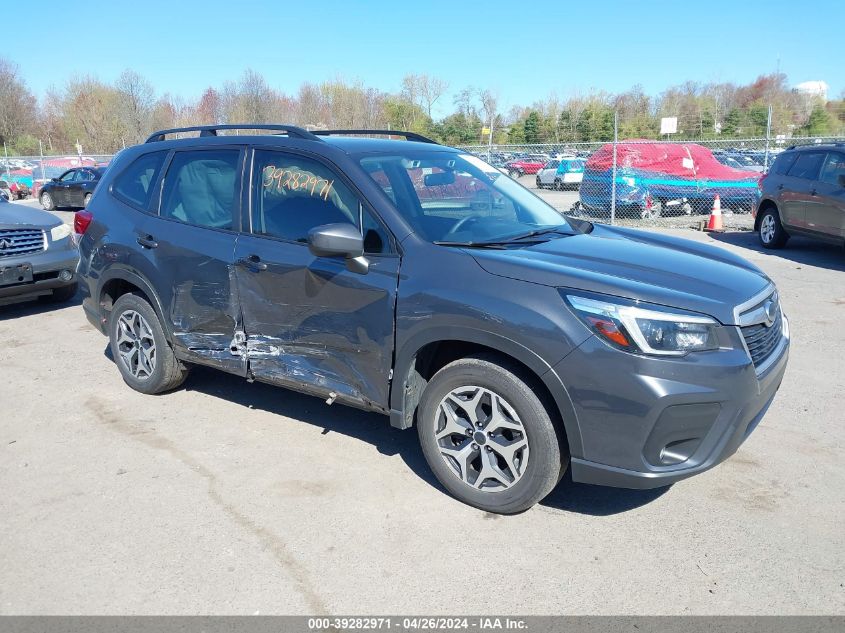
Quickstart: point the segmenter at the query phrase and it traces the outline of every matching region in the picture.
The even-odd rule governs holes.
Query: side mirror
[[[363,237],[354,225],[347,223],[338,223],[319,226],[310,230],[308,234],[308,244],[310,252],[317,257],[345,257],[347,269],[358,274],[364,274],[368,273],[369,261],[363,256],[364,248]]]
[[[445,171],[437,173],[427,174],[424,177],[424,182],[425,186],[440,186],[453,184],[456,180],[454,171]]]
[[[54,177],[50,179],[52,183],[53,182],[58,182],[59,180],[58,178]]]

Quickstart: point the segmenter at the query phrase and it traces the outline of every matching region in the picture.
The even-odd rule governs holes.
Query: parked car
[[[749,154],[738,152],[713,151],[713,156],[722,164],[736,169],[756,172],[761,173],[766,170],[762,163],[758,163],[755,157]]]
[[[553,189],[577,188],[582,181],[585,162],[585,160],[572,156],[549,160],[537,174],[536,181],[537,188],[541,189],[545,187],[549,187]]]
[[[14,198],[12,191],[11,191],[9,182],[4,180],[0,180],[0,197],[7,201],[12,201]]]
[[[524,175],[535,175],[544,165],[548,159],[541,157],[532,157],[528,158],[522,158],[510,161],[505,164],[508,173],[513,179]]]
[[[672,212],[679,213],[710,213],[716,194],[720,196],[722,208],[740,212],[750,212],[755,196],[759,173],[731,168],[719,163],[710,150],[698,144],[664,143],[636,140],[617,143],[616,212],[622,217],[652,218]],[[580,191],[580,205],[588,212],[606,216],[610,213],[613,175],[613,145],[607,144],[591,155],[586,164]]]
[[[755,229],[764,248],[782,248],[792,235],[802,235],[840,244],[845,240],[845,144],[792,147],[778,155],[770,170],[759,182],[759,200],[755,206]]]
[[[0,198],[0,304],[36,297],[54,301],[66,301],[75,296],[77,289],[76,269],[78,260],[78,253],[71,237],[72,229],[50,213],[20,205],[9,204],[4,198]]]
[[[705,470],[730,456],[759,423],[782,381],[789,348],[789,329],[773,283],[759,268],[726,250],[673,237],[566,218],[545,202],[477,157],[406,132],[407,141],[354,137],[355,133],[243,124],[162,131],[117,156],[85,211],[77,212],[83,309],[90,322],[108,337],[116,366],[128,386],[147,395],[177,388],[194,365],[203,365],[386,415],[400,429],[416,428],[426,460],[441,484],[459,500],[491,512],[510,513],[527,509],[550,492],[570,467],[575,481],[636,488],[662,487]],[[273,130],[274,135],[217,135],[220,130]],[[198,138],[168,139],[168,134],[201,131]]]
[[[40,189],[39,198],[42,207],[47,211],[62,207],[86,208],[105,170],[103,167],[83,167],[68,170],[59,176],[44,184]]]

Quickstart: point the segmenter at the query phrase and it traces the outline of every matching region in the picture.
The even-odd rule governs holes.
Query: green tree
[[[523,124],[524,141],[527,143],[540,143],[540,130],[541,120],[539,114],[535,111],[532,110],[526,118]]]
[[[803,130],[806,135],[811,136],[815,136],[828,135],[832,133],[834,125],[833,119],[822,103],[816,103],[811,112],[807,123]]]

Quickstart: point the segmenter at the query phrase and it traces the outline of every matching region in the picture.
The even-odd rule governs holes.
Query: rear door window
[[[164,150],[142,155],[136,159],[122,172],[116,177],[112,186],[112,194],[124,202],[143,210],[148,210],[153,186],[157,178],[167,154]]]
[[[825,152],[801,152],[798,156],[794,164],[788,171],[789,176],[811,180],[817,179],[821,165],[825,157]]]
[[[819,180],[825,183],[838,187],[844,187],[840,180],[841,177],[845,176],[845,155],[838,153],[829,153],[822,168]]]
[[[221,149],[217,150],[189,150],[176,152],[169,166],[164,180],[160,211],[160,216],[194,225],[230,231],[233,227],[236,206],[238,205],[240,149]]]

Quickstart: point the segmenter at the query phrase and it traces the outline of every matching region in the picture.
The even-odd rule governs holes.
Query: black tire
[[[133,294],[124,294],[116,301],[113,307],[109,323],[109,335],[111,352],[115,362],[126,384],[135,390],[147,394],[156,394],[173,390],[183,383],[188,374],[188,369],[175,356],[172,349],[168,343],[156,312],[144,298]],[[150,375],[142,378],[136,377],[122,359],[118,345],[119,316],[128,311],[133,311],[139,314],[149,326],[155,345],[155,367]]]
[[[777,209],[773,206],[767,206],[761,213],[759,222],[757,228],[757,235],[760,242],[763,247],[769,249],[778,249],[784,247],[790,236],[786,232],[781,223]]]
[[[543,189],[543,185],[542,184],[539,176],[537,176],[535,180],[537,189]]]
[[[52,196],[49,192],[42,192],[39,197],[39,201],[42,206],[45,210],[50,211],[55,210],[56,206]]]
[[[78,283],[74,283],[69,285],[58,288],[52,290],[51,294],[40,297],[41,300],[49,302],[62,303],[69,301],[75,297],[78,291]]]
[[[485,511],[503,514],[517,513],[528,509],[548,495],[560,480],[568,467],[569,459],[563,432],[558,430],[550,403],[545,403],[537,394],[542,392],[538,382],[517,366],[490,355],[476,355],[457,360],[439,370],[425,388],[418,410],[417,420],[418,432],[423,452],[430,467],[441,484],[458,500]],[[495,492],[478,490],[461,479],[441,454],[441,448],[436,438],[440,402],[453,390],[470,385],[492,391],[504,399],[517,414],[525,431],[529,452],[527,465],[521,477],[508,488]]]
[[[92,195],[91,193],[87,193],[84,197],[83,202],[83,208],[87,208],[90,202]]]
[[[564,189],[564,186],[560,179],[555,179],[554,182],[553,189],[560,191]]]

